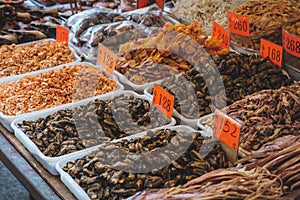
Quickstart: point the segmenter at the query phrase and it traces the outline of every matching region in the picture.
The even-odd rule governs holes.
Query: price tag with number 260
[[[224,143],[229,147],[235,151],[238,152],[240,134],[241,124],[236,121],[224,113],[217,109],[214,113],[214,134],[218,139]]]
[[[158,110],[164,114],[169,118],[173,117],[172,116],[172,112],[174,105],[174,96],[173,96],[158,85],[154,84],[154,90],[153,94],[152,105],[156,107]]]

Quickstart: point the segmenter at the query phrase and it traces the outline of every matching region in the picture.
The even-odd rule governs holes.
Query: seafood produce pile
[[[110,92],[119,88],[115,80],[109,78],[99,69],[93,67],[89,67],[79,64],[72,66],[65,66],[62,68],[45,72],[41,74],[30,76],[26,76],[14,82],[9,82],[0,84],[0,110],[3,114],[11,116],[45,109],[79,100],[96,95],[104,94]],[[85,85],[91,90],[85,90]]]
[[[151,107],[149,101],[141,98],[137,98],[133,96],[126,96],[122,95],[110,100],[105,101],[98,99],[87,104],[72,108],[58,111],[44,118],[40,118],[33,121],[24,121],[18,125],[21,129],[38,147],[44,155],[52,157],[63,155],[100,144],[109,139],[120,138],[167,124],[169,120],[165,119],[161,113]]]
[[[61,43],[53,41],[42,41],[22,46],[12,45],[6,45],[0,46],[0,78],[9,77],[7,76],[17,75],[48,68],[68,63],[75,61],[75,56],[67,46]]]
[[[76,46],[83,52],[88,55],[87,57],[91,59],[96,59],[98,51],[98,44],[103,43],[116,53],[119,51],[119,46],[129,41],[144,37],[152,33],[157,32],[157,29],[163,27],[165,23],[170,21],[171,19],[168,15],[162,12],[158,7],[153,5],[142,9],[121,13],[111,9],[101,7],[85,11],[70,17],[66,23],[66,26],[70,28],[74,36],[71,41]]]
[[[224,112],[244,122],[244,125],[241,130],[241,135],[240,146],[247,150],[257,150],[265,143],[274,140],[279,137],[292,134],[293,135],[300,135],[300,129],[300,83],[298,82],[290,86],[284,87],[277,90],[267,90],[258,92],[251,95],[240,101],[236,102],[224,109]]]
[[[232,12],[241,15],[249,17],[250,31],[250,36],[248,37],[239,35],[234,33],[230,33],[231,40],[239,46],[255,50],[259,50],[260,46],[260,39],[263,38],[274,43],[278,44],[282,44],[282,28],[284,24],[289,22],[296,21],[300,21],[300,3],[295,1],[287,0],[264,0],[260,1],[248,1],[240,6],[235,8],[233,8]]]
[[[190,200],[207,199],[298,199],[300,194],[300,57],[300,2],[293,0],[191,0],[187,1],[179,0],[152,1],[136,0],[0,0],[0,136],[1,154],[0,161],[9,161],[12,154],[15,159],[23,158],[29,165],[15,166],[16,161],[10,163],[13,174],[33,184],[25,174],[34,171],[53,191],[48,192],[62,199],[126,199],[130,200],[147,199],[186,199]],[[43,187],[41,194],[29,194],[35,197],[47,198],[43,192],[49,187]],[[39,186],[33,191],[41,192]]]
[[[220,46],[219,41],[215,38],[209,39],[206,35],[200,24],[195,22],[189,25],[179,24],[173,25],[168,22],[158,34],[151,38],[141,38],[136,41],[133,41],[126,43],[120,47],[120,55],[116,66],[116,70],[125,76],[130,81],[136,84],[143,84],[162,79],[166,77],[190,70],[198,62],[206,58],[210,55],[223,54],[228,52],[228,50]]]
[[[156,191],[145,191],[133,197],[127,198],[127,200],[139,200],[170,199],[201,199],[205,200],[212,199],[236,199],[240,200],[247,199],[265,199],[278,198],[284,194],[285,187],[284,189],[279,178],[271,174],[265,169],[260,168],[251,173],[250,171],[244,172],[240,172],[235,170],[225,169],[221,169],[213,171],[190,181],[184,185],[168,189],[164,189]]]
[[[220,109],[237,101],[255,92],[266,89],[277,89],[283,86],[292,84],[292,80],[283,74],[282,70],[268,60],[255,55],[238,54],[231,52],[227,54],[213,56],[211,60],[204,61],[202,65],[204,67],[193,68],[180,76],[172,76],[163,80],[160,85],[171,93],[175,98],[174,108],[183,116],[189,118],[197,118],[212,113],[215,108],[219,108]],[[224,85],[220,84],[217,81],[219,75],[222,80]],[[212,60],[216,65],[211,64]],[[212,104],[212,99],[214,99],[214,104]]]
[[[97,150],[84,157],[73,162],[68,162],[63,169],[72,176],[75,180],[87,193],[91,199],[106,199],[110,198],[119,199],[127,197],[134,194],[139,191],[149,189],[166,188],[184,184],[188,181],[192,179],[215,169],[227,167],[228,165],[224,153],[218,144],[215,145],[210,139],[206,140],[199,132],[189,133],[177,130],[164,129],[166,130],[159,130],[154,132],[150,131],[143,137],[129,140],[125,140],[112,144],[107,144],[102,146]],[[204,145],[203,151],[211,145],[212,142],[214,146],[209,154],[204,157],[201,154],[201,147]],[[162,166],[162,168],[157,168],[154,166]],[[168,144],[167,148],[163,147]]]
[[[271,173],[278,175],[282,180],[284,184],[291,190],[299,189],[300,187],[299,173],[300,159],[299,154],[300,140],[300,136],[295,136],[289,135],[276,139],[275,141],[269,142],[265,144],[258,150],[253,152],[249,155],[245,157],[238,161],[238,163],[247,163],[251,160],[250,164],[246,165],[246,169],[249,170],[259,167],[267,168]]]

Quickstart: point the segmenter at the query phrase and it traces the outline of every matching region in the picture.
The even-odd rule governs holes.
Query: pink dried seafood
[[[112,91],[118,89],[117,83],[112,79],[108,78],[101,70],[93,67],[89,67],[79,64],[74,66],[61,68],[37,75],[24,77],[15,82],[4,83],[0,85],[0,112],[6,115],[15,115],[22,114],[52,107],[78,100],[90,97],[107,93]]]
[[[12,45],[4,45],[0,47],[0,78],[3,78],[9,76],[22,74],[52,67],[64,64],[69,63],[76,60],[71,50],[65,44],[52,41],[42,41],[22,46]]]

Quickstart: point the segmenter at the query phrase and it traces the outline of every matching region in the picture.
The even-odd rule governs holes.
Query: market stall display
[[[300,20],[300,3],[296,2],[292,0],[267,0],[257,1],[251,0],[253,1],[248,1],[240,6],[232,9],[233,13],[245,16],[249,18],[250,34],[249,36],[245,36],[239,35],[235,33],[230,32],[231,41],[237,46],[243,48],[258,51],[260,47],[260,39],[263,38],[271,42],[282,45],[282,28],[284,24],[290,22]]]
[[[27,44],[17,45],[13,44],[0,46],[0,78],[3,78],[27,73],[40,70],[58,66],[64,64],[70,63],[76,61],[80,61],[80,58],[76,57],[72,50],[64,44],[51,40],[42,40],[40,41]]]
[[[297,198],[300,194],[299,174],[300,92],[299,72],[300,1],[280,0],[214,0],[196,1],[168,0],[139,9],[144,2],[133,0],[84,0],[80,1],[52,0],[0,0],[0,159],[10,167],[18,154],[28,162],[61,199],[122,199],[281,199]],[[9,168],[33,195],[40,185],[28,183],[26,173],[30,174],[32,169],[18,173],[21,166]],[[217,108],[228,114],[224,121],[219,121],[220,142],[213,135],[213,112]],[[233,160],[226,141],[232,138],[239,134],[237,161]],[[232,25],[236,22],[237,28],[250,28],[250,36],[241,36],[241,31],[234,31]],[[69,46],[54,41],[58,24],[69,30],[59,29],[57,40],[68,40]],[[230,32],[228,37],[226,31],[216,28],[212,37],[210,32],[215,21]],[[11,143],[15,148],[9,149],[10,155],[3,155],[9,147],[3,147],[4,143]],[[224,48],[222,42],[228,39],[230,47]],[[278,68],[274,63],[277,57],[282,62]],[[225,134],[227,129],[236,128],[232,134]],[[260,50],[260,39],[267,40]],[[240,128],[234,124],[235,119],[242,123]],[[153,92],[154,83],[162,87]],[[283,46],[269,45],[269,41]],[[163,3],[167,10],[160,9]],[[198,121],[198,131],[194,130]],[[189,126],[176,126],[182,123]],[[271,58],[263,58],[266,54]],[[172,109],[173,96],[175,101]]]
[[[182,126],[166,129],[159,129],[155,131],[148,131],[143,137],[124,140],[111,144],[100,145],[98,150],[92,152],[78,158],[73,157],[73,162],[62,161],[58,166],[65,171],[59,170],[64,179],[71,179],[65,176],[71,176],[72,180],[68,186],[74,188],[73,184],[78,184],[82,187],[86,194],[78,193],[78,197],[95,199],[108,198],[112,198],[121,199],[132,195],[142,190],[158,188],[166,188],[181,185],[192,179],[215,169],[226,167],[229,165],[219,144],[215,144],[212,140],[189,128]],[[207,147],[214,144],[212,151],[204,157],[201,156],[201,148],[203,145]],[[162,166],[162,168],[143,173],[134,173],[142,170],[147,167]],[[181,155],[182,149],[187,148],[185,144],[192,142],[190,147]],[[169,144],[169,148],[163,148]],[[168,160],[172,161],[170,164]]]

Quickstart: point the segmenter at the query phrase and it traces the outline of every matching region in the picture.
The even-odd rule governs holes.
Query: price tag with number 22
[[[214,111],[214,134],[217,138],[228,146],[232,149],[237,152],[238,151],[240,134],[241,126],[241,124],[219,110]]]
[[[174,105],[174,96],[173,96],[165,90],[159,86],[155,84],[154,85],[154,90],[153,94],[152,105],[156,107],[158,110],[164,114],[169,118],[173,117],[172,116],[172,112]]]

